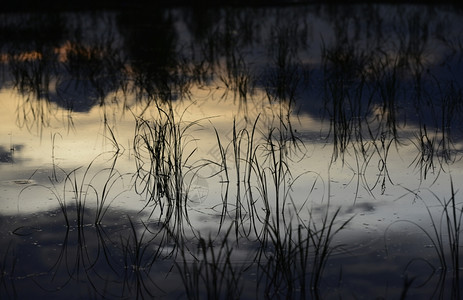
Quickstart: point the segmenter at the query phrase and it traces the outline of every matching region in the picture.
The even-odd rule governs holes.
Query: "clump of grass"
[[[171,224],[173,230],[181,236],[183,231],[183,221],[189,222],[187,206],[189,198],[189,189],[198,171],[208,163],[190,162],[197,148],[194,144],[195,140],[190,135],[189,131],[195,126],[199,126],[199,121],[183,122],[183,114],[179,117],[181,121],[177,121],[171,103],[165,109],[157,105],[157,118],[151,120],[140,117],[136,118],[135,136],[133,145],[137,170],[134,175],[135,189],[137,193],[145,195],[147,201],[145,207],[152,206],[151,217],[159,207],[159,219],[167,225]],[[186,180],[186,175],[191,176],[191,180]]]
[[[35,184],[25,187],[18,196],[19,200],[23,192],[38,187],[42,187],[50,191],[57,201],[63,215],[67,227],[74,225],[78,227],[83,227],[86,223],[86,214],[88,210],[87,205],[89,201],[94,200],[95,210],[95,214],[93,217],[93,224],[97,225],[101,223],[111,204],[114,200],[124,192],[124,189],[115,195],[111,194],[112,190],[121,183],[123,187],[123,175],[116,170],[116,164],[118,157],[117,153],[110,158],[111,166],[100,170],[94,173],[92,168],[98,158],[103,156],[104,153],[98,156],[84,169],[80,167],[67,171],[55,165],[53,167],[53,171],[50,180],[51,186]],[[101,179],[103,177],[104,182],[101,188],[97,186],[96,181]],[[72,211],[74,213],[74,217],[69,216]],[[61,180],[61,175],[65,178]],[[62,193],[60,191],[61,187],[62,185]],[[58,174],[57,170],[62,173]]]
[[[130,224],[130,235],[124,238],[121,234],[120,240],[121,248],[123,255],[124,278],[123,283],[123,294],[133,295],[132,289],[135,289],[136,298],[154,297],[152,287],[156,287],[160,292],[163,288],[153,281],[150,277],[150,271],[154,264],[160,257],[164,248],[164,244],[153,245],[158,234],[155,233],[150,230],[147,224],[141,222],[141,232],[136,224],[128,217]]]
[[[431,134],[428,133],[426,124],[420,127],[419,133],[415,133],[415,140],[412,140],[413,145],[416,147],[418,151],[417,155],[410,165],[414,164],[415,169],[419,169],[420,173],[420,181],[423,181],[427,179],[429,174],[435,174],[435,178],[434,182],[438,179],[440,174],[443,169],[443,163],[445,162],[447,155],[444,150],[444,153],[439,153],[439,149],[442,145],[438,140],[438,133],[437,131]]]
[[[230,226],[225,235],[220,237],[222,241],[218,244],[209,236],[207,240],[201,237],[198,238],[198,243],[196,253],[189,252],[188,248],[182,246],[180,251],[182,262],[176,262],[175,264],[180,274],[185,290],[186,297],[189,299],[239,299],[243,291],[243,287],[242,276],[244,269],[239,263],[233,261],[233,248],[229,244],[228,236],[233,226]]]
[[[441,208],[440,219],[436,219],[430,207],[421,196],[417,192],[409,190],[409,192],[413,194],[415,198],[420,200],[425,204],[431,224],[431,231],[416,222],[408,220],[402,220],[396,221],[389,226],[386,233],[392,225],[401,222],[409,223],[419,228],[431,242],[432,246],[435,251],[440,265],[438,266],[441,271],[441,277],[440,284],[445,284],[445,279],[449,270],[452,275],[451,281],[452,283],[449,296],[453,299],[459,299],[461,294],[460,289],[460,276],[461,264],[460,259],[461,237],[463,214],[463,205],[456,200],[456,196],[457,192],[454,187],[453,179],[450,176],[450,196],[448,200],[442,199],[432,191],[429,191]],[[441,293],[445,293],[446,288],[440,288]],[[442,298],[444,295],[440,295]]]
[[[10,299],[17,299],[17,292],[15,287],[13,278],[18,258],[14,252],[13,243],[11,240],[6,248],[7,249],[2,249],[3,257],[0,263],[0,297],[2,298],[4,297]]]
[[[130,225],[130,229],[131,235],[124,240],[121,235],[121,244],[124,251],[124,265],[126,269],[131,269],[135,271],[141,271],[150,269],[153,263],[159,256],[162,248],[157,249],[154,253],[150,253],[151,246],[151,242],[153,242],[156,236],[155,234],[153,238],[153,233],[148,227],[145,223],[141,222],[142,228],[141,234],[138,233],[138,227],[134,223],[130,217],[128,217]]]
[[[221,172],[225,174],[226,182],[235,181],[236,187],[232,201],[228,201],[230,197],[227,190],[227,197],[223,203],[225,212],[231,215],[235,224],[235,234],[237,238],[241,235],[249,236],[254,232],[257,236],[261,234],[262,224],[266,224],[270,217],[274,217],[278,227],[285,205],[288,200],[292,182],[296,179],[291,175],[291,164],[302,159],[305,155],[304,147],[301,141],[294,134],[291,126],[286,123],[287,119],[277,117],[273,121],[277,123],[274,127],[271,119],[265,131],[260,128],[260,115],[255,119],[250,128],[248,126],[240,127],[235,119],[231,131],[231,140],[229,144],[223,145],[220,137],[216,131],[219,150]],[[233,211],[227,209],[228,206],[234,207]]]
[[[225,74],[220,74],[219,77],[220,80],[225,86],[224,94],[222,95],[223,99],[227,97],[229,91],[232,91],[234,100],[238,99],[240,104],[244,104],[243,105],[245,109],[247,106],[247,101],[249,97],[253,93],[254,89],[254,81],[251,70],[242,54],[237,52],[236,50],[230,50],[230,54],[226,56],[226,64],[225,68],[226,70]]]
[[[257,243],[254,259],[246,269],[256,270],[259,275],[256,290],[264,293],[265,297],[308,297],[313,293],[318,293],[318,289],[328,258],[336,248],[332,243],[334,236],[346,227],[353,217],[338,225],[339,208],[331,214],[329,208],[319,221],[311,212],[309,221],[303,221],[301,213],[307,209],[307,200],[299,202],[291,196],[292,186],[298,180],[302,180],[303,176],[294,176],[291,171],[291,166],[305,156],[303,143],[293,135],[291,128],[283,118],[277,118],[277,127],[269,126],[266,131],[260,130],[257,118],[251,129],[238,127],[235,121],[232,130],[232,139],[228,145],[222,145],[220,137],[216,131],[222,168],[234,167],[234,172],[222,170],[230,181],[236,180],[236,193],[232,194],[235,201],[234,212],[230,217],[232,222],[229,231],[234,229],[237,248],[242,239]],[[194,298],[202,297],[199,290],[193,288],[201,281],[201,277],[192,275],[203,270],[203,265],[195,261],[189,264],[184,260],[184,268],[189,270],[183,278],[184,282]],[[205,245],[204,240],[201,245]]]
[[[271,63],[268,67],[269,71],[264,76],[265,82],[264,82],[266,94],[270,102],[274,102],[279,101],[288,103],[289,106],[293,106],[296,102],[298,88],[308,83],[308,73],[305,69],[303,64],[300,60],[299,55],[300,48],[308,47],[304,37],[307,29],[300,23],[293,20],[281,20],[285,25],[272,26],[270,38],[269,59]]]
[[[259,283],[263,283],[266,297],[272,298],[278,297],[306,299],[312,297],[319,298],[319,289],[324,270],[330,255],[342,245],[332,245],[334,236],[346,227],[353,218],[353,216],[337,225],[340,210],[339,208],[329,215],[328,208],[321,220],[316,220],[310,212],[310,219],[307,224],[299,222],[296,227],[290,223],[286,224],[282,231],[278,231],[274,223],[269,224],[268,240],[263,243],[257,257],[257,262],[260,274]]]
[[[83,226],[85,223],[84,218],[87,202],[91,193],[94,196],[96,208],[93,224],[101,224],[103,217],[107,212],[111,204],[117,197],[117,195],[110,200],[110,192],[117,184],[121,183],[123,176],[115,168],[117,160],[117,155],[115,155],[111,161],[111,167],[101,169],[97,172],[87,181],[87,178],[90,174],[91,168],[94,161],[87,166],[84,171],[81,179],[79,180],[77,173],[80,169],[79,167],[66,174],[64,182],[64,190],[62,200],[58,200],[63,208],[66,204],[66,190],[70,187],[74,201],[76,213],[77,226]],[[100,191],[93,182],[100,176],[107,172],[108,174]]]

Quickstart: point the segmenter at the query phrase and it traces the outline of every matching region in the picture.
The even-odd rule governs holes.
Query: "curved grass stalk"
[[[172,232],[176,232],[177,237],[181,239],[184,234],[184,223],[190,225],[188,214],[188,204],[190,188],[193,178],[188,182],[185,177],[191,174],[194,179],[199,170],[208,164],[208,162],[190,162],[197,150],[196,146],[189,148],[196,140],[189,135],[189,131],[195,126],[199,126],[201,120],[183,123],[183,115],[185,111],[180,116],[180,121],[177,121],[171,104],[165,109],[159,106],[156,107],[158,119],[148,120],[141,116],[136,118],[136,122],[134,143],[135,158],[137,170],[134,175],[135,189],[137,193],[146,195],[147,201],[145,207],[151,206],[150,218],[159,209],[158,218],[167,226],[171,227]]]
[[[198,247],[196,252],[194,253],[182,246],[180,252],[182,261],[180,263],[176,261],[175,265],[179,273],[185,289],[185,294],[188,299],[239,299],[243,291],[242,273],[245,267],[233,261],[233,247],[230,246],[228,237],[235,225],[232,224],[221,238],[221,242],[217,245],[210,235],[207,240],[201,237],[198,238]]]
[[[432,244],[438,258],[442,272],[441,276],[445,277],[446,272],[450,268],[452,272],[452,285],[450,295],[452,298],[457,299],[460,297],[460,288],[459,290],[461,265],[460,258],[460,234],[462,230],[463,206],[458,207],[459,203],[457,203],[455,198],[457,191],[455,191],[452,177],[450,175],[450,196],[449,200],[441,199],[433,191],[429,191],[442,208],[440,220],[436,220],[431,211],[430,207],[425,203],[424,199],[415,192],[407,189],[410,193],[414,194],[415,199],[419,199],[425,205],[433,231],[429,232],[426,228],[413,221],[407,220],[399,220],[389,225],[385,232],[385,236],[391,226],[400,222],[412,224],[425,234]],[[448,241],[444,240],[447,235]],[[444,284],[443,279],[442,280],[442,284]]]

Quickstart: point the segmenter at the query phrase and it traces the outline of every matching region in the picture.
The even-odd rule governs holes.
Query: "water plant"
[[[407,195],[423,202],[432,227],[413,220],[396,222],[411,224],[428,238],[437,259],[412,258],[394,289],[387,288],[387,297],[408,298],[419,288],[437,298],[461,298],[460,249],[462,209],[452,164],[459,162],[459,128],[462,92],[456,60],[461,45],[439,33],[447,31],[447,20],[434,22],[441,9],[432,7],[433,14],[421,14],[415,7],[401,6],[398,15],[391,6],[373,5],[348,6],[243,7],[185,8],[162,9],[154,5],[153,11],[68,14],[70,20],[54,34],[46,35],[34,42],[31,35],[39,34],[27,20],[6,30],[3,25],[22,16],[5,16],[0,20],[1,62],[7,72],[0,85],[19,93],[16,125],[29,129],[50,126],[60,105],[68,117],[68,130],[74,126],[73,115],[79,110],[79,117],[99,111],[111,151],[82,164],[65,169],[56,158],[55,143],[65,135],[51,134],[52,164],[49,184],[29,185],[20,192],[18,213],[25,195],[38,187],[47,189],[58,208],[46,213],[63,216],[63,220],[46,218],[39,222],[40,232],[23,235],[28,223],[10,231],[25,247],[8,244],[9,236],[1,240],[0,296],[23,297],[23,283],[29,282],[48,295],[59,290],[57,297],[67,297],[65,289],[83,292],[86,298],[154,298],[158,296],[199,298],[290,298],[311,299],[330,298],[328,285],[336,284],[342,288],[358,284],[357,264],[343,256],[331,267],[332,254],[343,250],[336,237],[353,222],[352,212],[371,206],[362,216],[374,218],[382,205],[388,206],[386,188],[401,186],[394,177],[395,157],[408,158],[409,152],[393,152],[409,140],[416,156],[409,165],[419,171],[419,190],[407,189]],[[205,156],[195,129],[202,128],[201,120],[187,121],[188,106],[182,113],[175,110],[191,99],[193,104],[216,105],[217,95],[224,101],[240,101],[227,134],[214,127],[210,132],[216,147],[215,156]],[[108,122],[108,109],[114,108],[114,119],[120,111],[133,113],[134,133],[127,138],[132,146],[127,156]],[[113,212],[113,203],[127,187],[136,193],[126,208],[139,199],[146,205],[139,213]],[[416,262],[423,263],[433,272],[424,282],[437,285],[429,288],[409,275]],[[204,202],[194,200],[195,179],[201,178],[215,188]],[[450,172],[450,198],[437,195],[437,187],[445,173]],[[321,35],[331,29],[332,41],[323,36],[320,50],[310,27],[322,25]],[[378,284],[363,274],[360,295],[369,287],[383,289],[384,279]],[[353,203],[349,202],[350,189],[330,189],[330,182],[341,179],[336,186],[347,187],[356,179]],[[308,158],[305,146],[323,150],[323,140],[333,148]],[[121,156],[130,163],[128,175],[118,172]],[[437,175],[429,190],[428,198],[421,188],[432,175]],[[333,205],[331,196],[348,204],[346,211]],[[371,264],[366,268],[382,275],[380,268]],[[25,25],[20,39],[11,35]],[[212,172],[200,177],[206,166],[212,166]],[[431,39],[438,52],[428,51]],[[375,256],[374,263],[382,264],[384,258]],[[356,257],[358,245],[349,245]],[[30,245],[29,237],[43,243]],[[27,223],[19,213],[14,219]],[[361,221],[351,227],[367,226]],[[73,33],[61,40],[66,30]],[[373,297],[374,292],[357,296]],[[445,18],[454,14],[445,10]],[[49,260],[41,260],[44,252]],[[392,17],[382,15],[392,11]]]
[[[14,282],[14,278],[15,266],[17,262],[17,258],[14,252],[14,245],[12,241],[10,241],[6,249],[2,249],[3,255],[2,259],[0,263],[0,297],[13,298],[17,298],[17,293]]]
[[[130,224],[130,234],[125,237],[121,235],[120,242],[123,258],[124,278],[123,283],[123,294],[131,295],[135,294],[137,299],[147,297],[154,297],[154,288],[159,292],[163,292],[162,287],[150,278],[150,272],[156,261],[161,258],[166,243],[163,238],[159,244],[156,239],[160,233],[165,232],[161,225],[161,230],[157,233],[150,230],[147,224],[141,222],[141,233],[139,233],[140,227],[134,223],[130,217],[128,217]]]
[[[336,209],[330,217],[327,211],[320,221],[315,219],[313,214],[307,224],[297,222],[297,227],[288,222],[283,231],[276,231],[275,225],[270,225],[269,236],[269,241],[262,244],[261,252],[258,252],[259,280],[264,286],[264,294],[269,298],[298,298],[303,299],[320,297],[320,286],[325,267],[331,254],[343,245],[333,245],[333,237],[346,227],[353,218],[353,216],[337,225],[340,209]]]
[[[440,278],[435,290],[440,295],[433,295],[440,298],[445,297],[449,297],[452,299],[459,299],[461,294],[460,289],[460,272],[461,266],[460,257],[461,237],[460,237],[463,215],[463,207],[456,199],[457,191],[455,189],[452,177],[450,175],[450,196],[448,200],[442,199],[433,190],[428,190],[433,200],[437,203],[440,210],[439,218],[436,217],[435,206],[429,204],[423,197],[419,195],[419,191],[406,190],[413,195],[415,200],[420,200],[425,206],[431,224],[430,229],[414,221],[406,220],[399,220],[392,223],[386,231],[385,236],[389,230],[389,228],[395,224],[402,223],[409,223],[418,228],[427,237],[435,251],[439,264],[433,268],[440,270]],[[451,272],[451,284],[449,291],[442,287],[445,283],[448,272]]]
[[[181,261],[175,263],[178,270],[185,289],[185,294],[188,299],[239,299],[243,291],[243,280],[242,276],[245,270],[245,265],[235,262],[233,258],[233,252],[234,248],[230,244],[228,237],[234,226],[230,226],[225,234],[218,237],[219,241],[215,241],[209,236],[207,240],[200,236],[197,240],[197,247],[196,251],[189,250],[188,246],[181,247],[180,255]]]
[[[134,141],[133,146],[137,171],[134,175],[135,192],[146,196],[146,207],[151,206],[151,217],[158,208],[159,210],[159,220],[172,227],[172,232],[177,232],[179,236],[183,236],[183,222],[188,223],[188,209],[189,189],[198,171],[209,163],[205,162],[190,161],[196,151],[195,139],[191,137],[189,131],[195,126],[199,126],[199,121],[183,122],[181,114],[178,122],[171,104],[164,109],[160,106],[156,107],[157,118],[151,120],[140,117],[136,118]],[[191,175],[191,180],[184,179]]]

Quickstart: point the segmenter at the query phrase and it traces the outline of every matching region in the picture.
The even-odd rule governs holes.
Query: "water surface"
[[[22,13],[2,15],[0,53],[2,76],[0,84],[0,231],[0,297],[8,299],[39,297],[50,299],[189,298],[365,298],[460,298],[460,242],[462,162],[462,54],[461,13],[448,6],[378,5],[323,6],[182,8],[81,13]]]

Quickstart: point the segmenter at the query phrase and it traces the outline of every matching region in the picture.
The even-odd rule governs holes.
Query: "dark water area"
[[[293,2],[251,3],[228,2],[207,7],[176,2],[147,5],[143,2],[115,1],[112,6],[83,3],[76,9],[72,2],[53,10],[21,9],[10,3],[0,15],[0,299],[283,299],[460,299],[462,294],[460,240],[463,203],[460,189],[463,181],[463,12],[453,3],[428,4],[360,3],[346,5]]]

